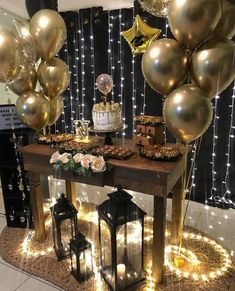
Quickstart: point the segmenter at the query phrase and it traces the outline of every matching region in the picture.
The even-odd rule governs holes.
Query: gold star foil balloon
[[[121,34],[125,39],[128,43],[131,49],[133,55],[138,55],[136,54],[144,53],[148,47],[149,45],[150,47],[151,43],[157,39],[161,32],[161,30],[156,28],[153,28],[148,25],[144,22],[143,21],[139,15],[136,15],[135,20],[131,28],[125,31],[121,32]]]

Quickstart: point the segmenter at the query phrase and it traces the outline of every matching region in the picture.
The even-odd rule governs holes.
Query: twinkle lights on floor
[[[184,281],[185,282],[194,282],[195,286],[202,284],[213,284],[217,279],[221,280],[230,273],[234,271],[233,263],[229,254],[219,243],[203,234],[200,233],[196,230],[191,230],[183,232],[183,245],[180,251],[180,259],[178,246],[168,244],[170,236],[169,230],[166,231],[167,244],[165,250],[165,263],[167,276],[171,283]],[[94,286],[103,290],[105,285],[99,274],[100,267],[98,258],[99,253],[95,239],[97,234],[93,231],[97,229],[98,219],[97,213],[92,206],[86,207],[80,208],[79,217],[79,224],[84,232],[89,231],[87,225],[92,225],[92,233],[85,233],[92,245],[94,270],[95,276],[90,280],[89,286]],[[31,258],[31,260],[47,257],[55,261],[56,259],[54,252],[52,239],[49,234],[47,240],[43,243],[36,243],[33,238],[34,236],[34,231],[29,231],[22,239],[18,247],[18,254],[23,259]],[[145,248],[149,250],[145,255],[145,261],[146,279],[142,287],[138,287],[138,290],[152,291],[157,289],[153,281],[151,271],[151,248],[146,246],[152,243],[153,232],[152,227],[153,218],[148,216],[145,221]],[[50,234],[51,224],[50,216],[46,221],[46,229]],[[64,262],[67,272],[70,272],[68,260]],[[138,231],[138,222],[133,228],[133,237],[135,237],[135,226]],[[86,290],[93,290],[91,287]],[[166,290],[164,288],[160,290]]]

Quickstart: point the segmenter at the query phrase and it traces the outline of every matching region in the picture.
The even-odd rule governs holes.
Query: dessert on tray
[[[142,115],[138,115],[140,116],[136,116],[135,119],[136,124],[147,125],[149,125],[154,126],[158,124],[162,124],[164,121],[163,117],[161,116],[154,116]]]
[[[62,134],[55,134],[43,135],[38,138],[38,143],[42,144],[46,144],[59,143],[66,141],[71,140],[74,138],[74,134],[68,133],[64,133]]]
[[[89,152],[96,145],[89,143],[82,142],[78,142],[73,140],[69,141],[67,141],[62,143],[59,145],[59,149],[60,151],[73,152],[81,152],[79,153]]]
[[[125,146],[106,145],[101,146],[96,147],[92,150],[92,154],[96,155],[100,155],[104,156],[108,158],[119,159],[127,159],[132,155],[134,154],[134,150],[129,147]]]
[[[109,131],[122,128],[123,124],[122,119],[122,112],[121,107],[119,103],[109,102],[104,102],[101,102],[94,105],[92,111],[92,117],[94,125],[94,130]]]
[[[140,148],[140,153],[141,155],[154,160],[160,160],[164,161],[165,160],[167,161],[172,160],[176,160],[179,156],[183,155],[182,154],[179,148],[179,147],[164,145],[150,145]]]

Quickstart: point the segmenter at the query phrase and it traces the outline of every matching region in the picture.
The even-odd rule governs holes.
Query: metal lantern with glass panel
[[[112,290],[122,290],[135,284],[144,279],[143,260],[144,219],[146,213],[130,200],[134,198],[120,187],[116,191],[107,195],[111,198],[107,200],[97,207],[99,218],[99,239],[100,249],[101,271],[101,275]]]
[[[71,240],[70,245],[70,249],[71,269],[71,273],[76,279],[79,283],[81,283],[89,279],[93,274],[92,250],[92,248],[91,243],[86,240],[84,235],[80,232],[79,232],[76,238]]]
[[[68,199],[66,199],[65,195],[62,193],[60,198],[58,199],[56,204],[51,208],[53,228],[54,248],[59,261],[69,256],[69,251],[70,247],[69,246],[70,240],[74,238],[78,234],[77,225],[77,215],[78,211]]]

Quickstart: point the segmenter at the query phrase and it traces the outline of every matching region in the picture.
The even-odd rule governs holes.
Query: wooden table
[[[75,182],[79,182],[99,186],[117,186],[119,183],[125,189],[141,192],[149,195],[153,195],[154,199],[154,214],[153,231],[152,262],[153,278],[156,283],[163,281],[164,269],[164,256],[165,240],[166,218],[166,210],[167,196],[169,192],[173,192],[172,210],[171,241],[174,245],[179,243],[179,230],[182,226],[179,218],[183,211],[183,181],[182,176],[185,170],[187,154],[186,152],[177,162],[157,162],[142,157],[137,154],[132,157],[128,160],[108,160],[113,169],[109,172],[88,177],[79,177],[67,172],[60,172],[60,178],[66,180],[66,194],[71,201],[75,204]],[[19,149],[23,156],[25,170],[29,171],[29,179],[33,217],[34,217],[35,235],[35,239],[40,242],[46,238],[44,215],[43,214],[43,197],[40,187],[40,174],[47,175],[53,175],[53,168],[49,161],[51,156],[55,150],[44,145],[32,144]]]

